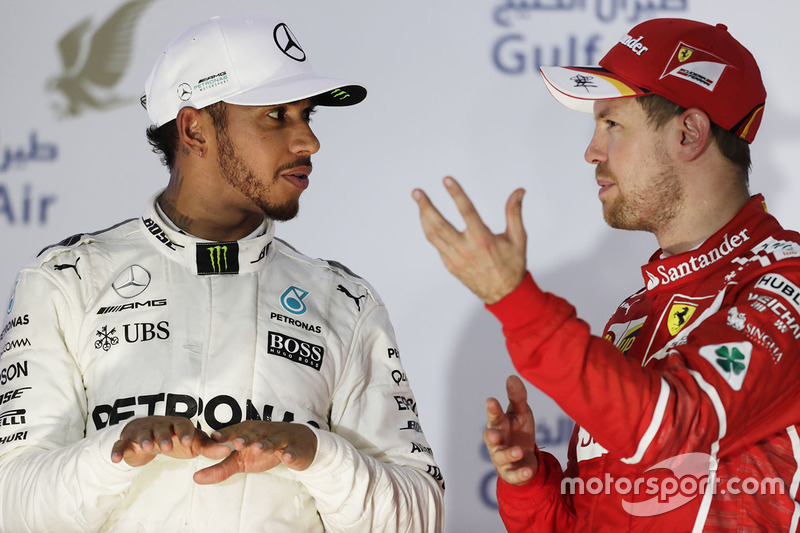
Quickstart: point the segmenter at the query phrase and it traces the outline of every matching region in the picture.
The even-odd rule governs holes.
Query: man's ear
[[[690,161],[695,159],[701,155],[709,143],[711,138],[711,122],[707,114],[703,111],[697,108],[689,108],[679,115],[678,120],[680,139],[679,157],[684,161]]]
[[[179,139],[178,141],[179,149],[184,154],[202,157],[204,153],[207,153],[206,132],[209,126],[207,117],[202,114],[199,110],[191,107],[184,107],[179,111],[176,121]]]

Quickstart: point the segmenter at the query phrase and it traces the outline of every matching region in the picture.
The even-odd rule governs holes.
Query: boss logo
[[[324,354],[324,347],[317,345],[275,332],[268,331],[268,353],[274,355],[286,358],[294,362],[308,366],[316,370],[320,370]]]

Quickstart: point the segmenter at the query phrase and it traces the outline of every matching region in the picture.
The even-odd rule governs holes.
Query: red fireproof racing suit
[[[765,209],[763,198],[755,195],[731,221],[695,250],[663,258],[659,250],[642,269],[646,287],[624,300],[606,325],[603,338],[591,335],[589,326],[577,318],[572,305],[538,288],[529,274],[518,289],[489,308],[502,323],[510,355],[520,375],[550,396],[576,421],[564,473],[554,456],[538,449],[539,470],[533,481],[517,488],[498,479],[500,513],[509,531],[795,531],[800,510],[797,501],[800,452],[800,344],[800,234],[783,229]]]

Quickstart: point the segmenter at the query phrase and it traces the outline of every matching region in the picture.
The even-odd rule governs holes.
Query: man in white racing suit
[[[146,106],[153,125],[147,135],[171,171],[169,186],[154,197],[142,216],[97,233],[77,235],[46,249],[19,273],[6,308],[0,341],[0,531],[239,531],[302,532],[442,531],[444,482],[424,435],[385,306],[370,284],[336,262],[309,258],[274,236],[275,221],[293,218],[319,144],[308,123],[316,105],[352,105],[367,96],[364,87],[315,75],[294,35],[282,21],[260,14],[217,17],[186,30],[167,46],[145,84]]]

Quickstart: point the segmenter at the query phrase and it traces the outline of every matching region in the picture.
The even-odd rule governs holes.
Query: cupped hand
[[[511,376],[507,379],[506,386],[509,403],[508,409],[504,413],[500,403],[494,398],[487,399],[487,428],[483,434],[484,442],[499,476],[508,483],[514,485],[521,485],[531,481],[538,471],[538,462],[535,451],[535,423],[532,411],[527,402],[527,391],[522,381],[516,376]]]
[[[174,416],[150,416],[133,420],[125,426],[118,441],[112,446],[111,462],[118,463],[123,460],[131,466],[137,467],[144,466],[159,454],[180,459],[189,459],[201,455],[214,459],[226,458],[231,452],[230,448],[211,439],[207,434],[200,430],[187,418]]]
[[[194,480],[199,484],[209,484],[218,483],[237,473],[254,473],[267,471],[282,463],[292,470],[305,470],[313,461],[316,455],[317,439],[313,431],[305,425],[285,422],[246,421],[222,429],[211,434],[211,438],[218,443],[231,442],[235,450],[222,461],[195,473]]]

